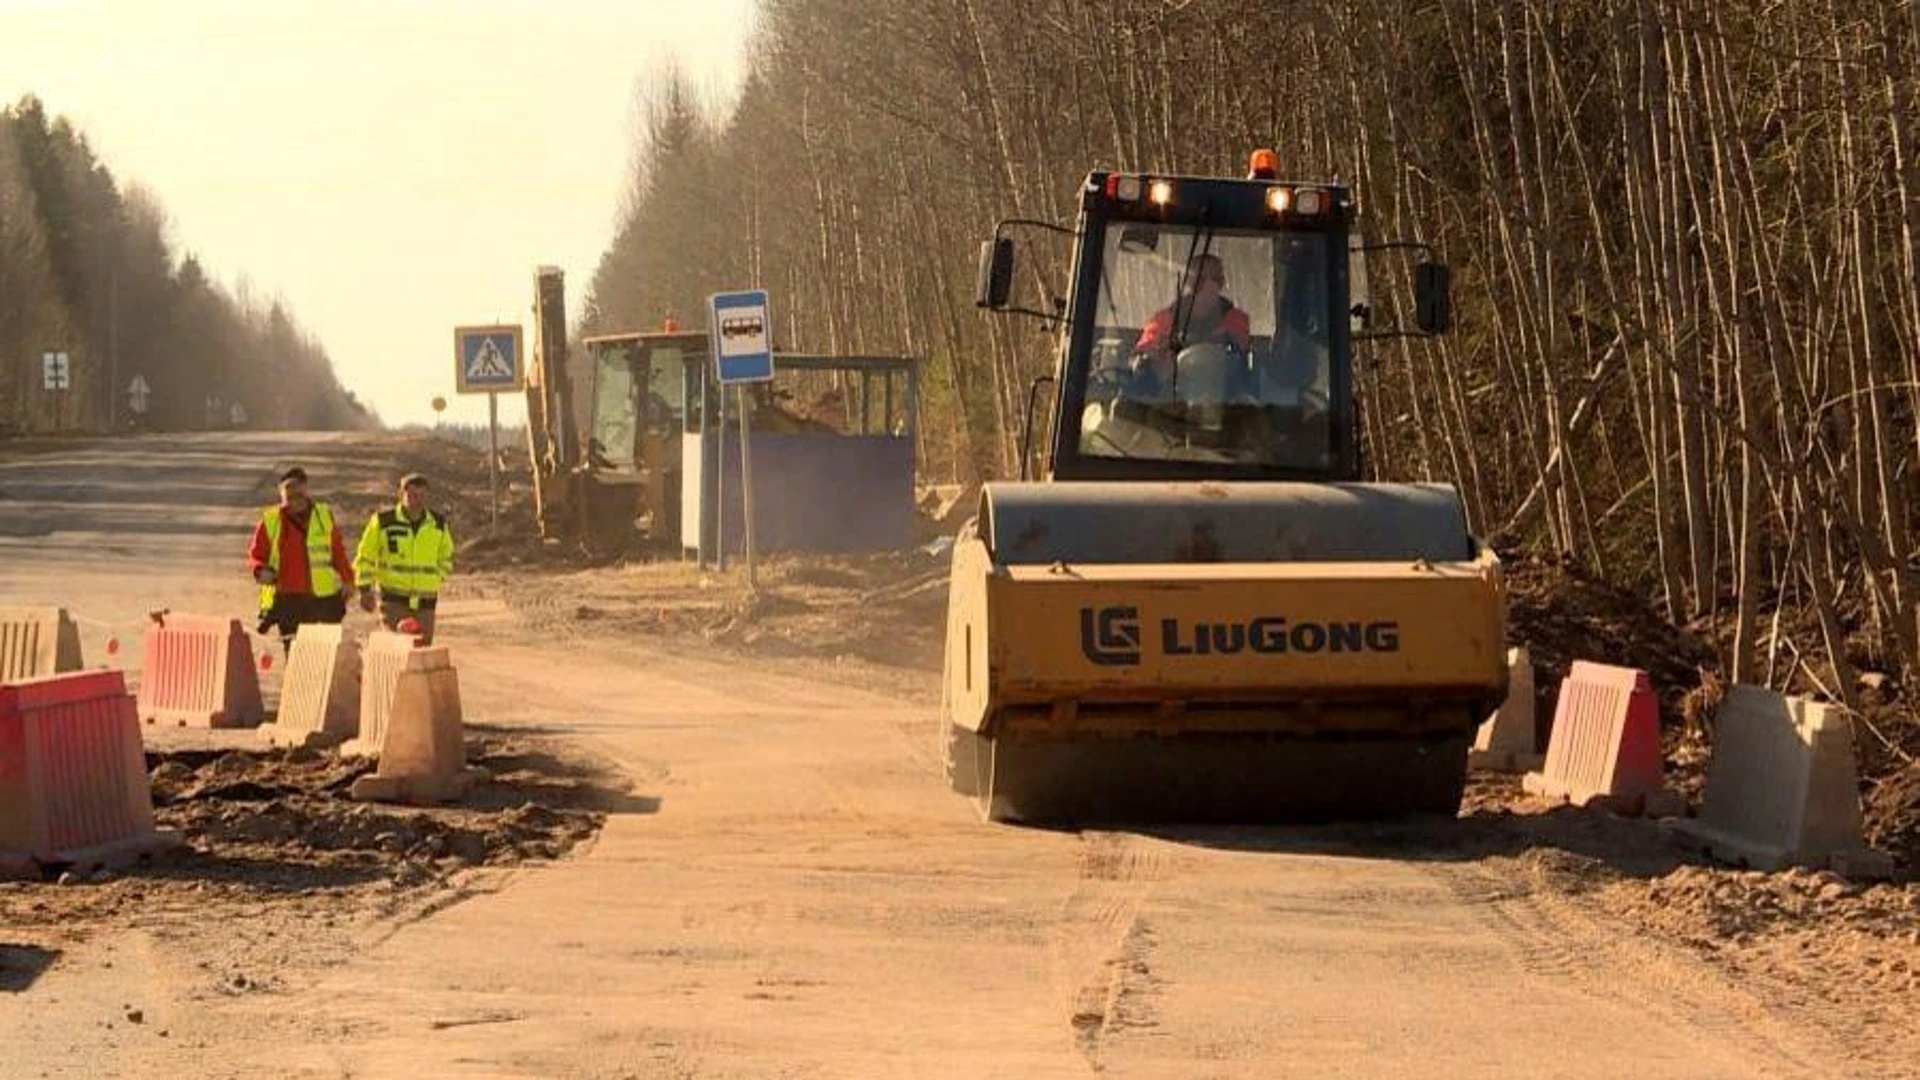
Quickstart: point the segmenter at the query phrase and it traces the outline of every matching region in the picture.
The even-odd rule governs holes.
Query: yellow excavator
[[[947,778],[991,819],[1060,824],[1325,820],[1458,811],[1473,731],[1505,695],[1506,590],[1499,559],[1470,533],[1459,495],[1445,483],[1364,483],[1351,349],[1357,338],[1445,332],[1450,316],[1447,267],[1427,256],[1414,266],[1414,330],[1372,330],[1349,277],[1367,250],[1429,248],[1406,242],[1354,247],[1354,206],[1342,185],[1281,181],[1272,150],[1257,151],[1246,179],[1091,172],[1080,191],[1077,227],[1003,220],[981,250],[979,306],[1039,316],[1060,325],[1050,444],[1038,481],[988,483],[954,547],[946,634],[943,721]],[[1015,226],[1039,226],[1071,237],[1071,288],[1047,310],[1011,305]]]

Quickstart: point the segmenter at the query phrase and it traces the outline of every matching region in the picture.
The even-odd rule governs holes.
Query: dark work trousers
[[[261,615],[258,631],[264,634],[270,627],[279,629],[284,649],[288,652],[300,626],[308,623],[337,624],[343,622],[346,612],[346,597],[344,593],[323,597],[301,594],[276,593],[272,607]]]

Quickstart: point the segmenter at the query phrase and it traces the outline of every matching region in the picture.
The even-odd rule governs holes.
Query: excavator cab
[[[980,306],[1048,318],[1060,328],[1051,432],[1040,481],[986,484],[976,518],[957,537],[949,605],[943,709],[948,780],[992,818],[1055,822],[1317,819],[1458,810],[1472,731],[1505,694],[1505,588],[1497,558],[1469,533],[1459,496],[1448,485],[1363,483],[1352,362],[1355,322],[1369,312],[1351,296],[1352,202],[1339,184],[1280,181],[1266,151],[1245,179],[1091,172],[1082,187],[1076,227],[1006,221],[981,251]],[[1070,288],[1049,310],[1013,305],[1013,225],[1039,225],[1072,238]],[[1450,320],[1445,266],[1428,260],[1415,273],[1415,330],[1386,332],[1441,333]]]
[[[690,358],[705,358],[710,347],[705,333],[669,331],[595,336],[582,340],[588,359],[583,461],[576,474],[581,536],[593,551],[621,552],[640,547],[657,551],[679,549],[680,529],[685,370]]]

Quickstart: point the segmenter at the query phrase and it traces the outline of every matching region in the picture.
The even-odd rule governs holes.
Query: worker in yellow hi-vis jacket
[[[445,516],[427,507],[428,480],[415,472],[401,478],[397,506],[373,514],[361,535],[354,564],[362,609],[371,612],[378,608],[384,627],[396,629],[409,618],[419,625],[418,637],[431,644],[439,591],[452,569],[454,542]]]

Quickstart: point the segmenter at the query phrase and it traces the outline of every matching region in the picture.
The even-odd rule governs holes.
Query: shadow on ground
[[[337,889],[384,880],[392,876],[391,867],[379,856],[368,852],[361,858],[317,862],[263,857],[225,855],[205,850],[191,850],[165,859],[158,859],[136,872],[141,879],[154,882],[197,882],[238,885],[264,893],[300,894],[319,889]]]
[[[0,993],[22,993],[28,990],[38,979],[60,956],[60,951],[38,946],[0,942]]]
[[[1591,860],[1619,875],[1645,880],[1665,876],[1683,865],[1702,863],[1655,821],[1617,817],[1604,812],[1562,807],[1534,814],[1481,809],[1453,819],[1434,817],[1314,826],[1162,826],[1143,829],[1141,833],[1173,842],[1214,849],[1417,862],[1473,862],[1549,849]]]

